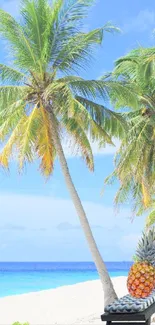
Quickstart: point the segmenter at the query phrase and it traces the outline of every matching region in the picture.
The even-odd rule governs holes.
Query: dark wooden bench
[[[101,319],[102,321],[106,321],[106,324],[109,325],[115,324],[118,325],[127,325],[128,322],[129,324],[130,325],[141,325],[143,324],[150,325],[151,321],[151,317],[155,312],[155,301],[154,303],[143,311],[142,312],[128,313],[111,313],[105,312],[102,316],[101,314]]]

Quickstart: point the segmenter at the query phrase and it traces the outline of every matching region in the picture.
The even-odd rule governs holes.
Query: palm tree
[[[9,47],[9,52],[12,56],[12,66],[0,65],[0,76],[1,80],[0,93],[0,138],[4,146],[0,156],[1,166],[8,168],[11,157],[15,155],[19,162],[20,171],[27,162],[31,162],[39,157],[40,162],[40,169],[44,176],[48,177],[52,174],[56,157],[58,157],[66,184],[78,215],[103,286],[105,297],[105,305],[113,301],[117,297],[105,265],[99,252],[81,202],[72,180],[62,146],[62,139],[69,136],[81,154],[90,170],[94,169],[93,156],[90,141],[98,141],[101,146],[107,143],[112,144],[112,136],[121,137],[124,133],[125,124],[121,115],[110,110],[95,101],[107,99],[111,89],[120,98],[125,95],[126,91],[120,82],[104,80],[86,80],[72,74],[90,65],[93,50],[102,43],[104,32],[110,32],[118,30],[108,23],[102,27],[86,33],[83,32],[82,20],[86,15],[88,7],[92,4],[94,0],[53,0],[52,5],[46,0],[22,0],[21,5],[21,17],[20,24],[6,12],[0,9],[0,34],[6,40]],[[128,88],[130,94],[128,97],[132,99],[132,94]]]
[[[133,87],[133,92],[137,93],[137,105],[132,105],[125,111],[123,115],[128,125],[129,130],[122,142],[115,161],[116,163],[114,172],[106,180],[106,184],[117,178],[120,180],[120,187],[116,195],[115,200],[116,204],[123,203],[127,201],[133,202],[133,210],[134,214],[139,215],[148,210],[150,211],[146,223],[150,226],[153,214],[155,182],[155,102],[154,83],[155,85],[154,67],[155,49],[151,48],[151,49],[140,48],[133,51],[116,61],[116,65],[112,77],[115,80],[122,80],[130,83],[131,87]],[[112,92],[111,96],[112,100],[117,108],[127,106],[124,98],[118,100]]]

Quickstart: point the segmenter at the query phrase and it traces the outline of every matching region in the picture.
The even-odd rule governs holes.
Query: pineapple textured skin
[[[145,298],[150,295],[155,286],[155,267],[147,262],[138,262],[134,264],[133,265],[130,270],[129,273],[127,281],[127,287],[129,292],[133,297],[138,298]]]
[[[153,227],[154,228],[148,230],[143,233],[141,238],[138,243],[135,256],[134,255],[135,262],[132,266],[129,272],[127,282],[127,287],[129,292],[133,297],[138,298],[145,298],[150,295],[152,291],[155,287],[155,228]]]

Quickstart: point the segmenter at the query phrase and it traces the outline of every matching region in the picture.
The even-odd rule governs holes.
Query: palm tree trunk
[[[92,232],[87,219],[86,214],[83,207],[79,197],[72,180],[67,163],[63,150],[60,139],[58,134],[56,121],[54,116],[50,109],[46,106],[50,114],[51,128],[52,137],[58,157],[62,170],[63,175],[69,192],[80,220],[81,226],[83,230],[89,246],[91,253],[97,269],[98,273],[100,277],[103,288],[104,294],[104,304],[105,306],[110,303],[114,301],[117,297],[117,296],[114,290],[113,285],[105,265],[100,254],[92,233]]]

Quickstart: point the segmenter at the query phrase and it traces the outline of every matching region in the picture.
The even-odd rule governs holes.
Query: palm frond
[[[153,77],[154,80],[155,76],[155,73],[154,75],[155,69],[155,49],[154,47],[152,48],[147,48],[143,49],[143,52],[141,54],[141,61],[143,61],[143,65],[142,63],[145,79],[150,82]]]
[[[56,158],[56,152],[52,139],[52,137],[50,129],[50,120],[48,116],[48,114],[42,106],[41,111],[42,125],[40,126],[40,130],[38,136],[38,138],[36,144],[36,148],[38,156],[41,160],[40,169],[44,176],[49,177],[53,171],[55,158]]]
[[[31,43],[30,42],[30,41],[26,35],[22,26],[18,24],[16,20],[8,13],[1,9],[0,10],[0,35],[10,43],[11,48],[13,52],[13,57],[15,58],[15,62],[17,66],[23,69],[27,69],[28,68],[34,70],[38,70],[39,68],[38,61]]]
[[[95,99],[97,98],[101,98],[105,100],[108,100],[108,96],[107,89],[104,82],[99,80],[85,80],[81,78],[73,80],[69,80],[71,79],[67,77],[64,77],[63,80],[60,81],[61,82],[63,81],[64,84],[68,85],[68,86],[71,90],[75,96],[84,96],[84,97],[89,99],[91,98]]]
[[[55,97],[56,112],[60,114],[60,121],[65,116],[69,117],[73,117],[76,121],[83,129],[87,134],[90,133],[91,138],[93,141],[98,140],[101,136],[101,145],[105,145],[106,142],[112,144],[112,142],[111,138],[108,134],[104,129],[102,121],[98,122],[99,121],[95,120],[93,116],[91,116],[90,111],[86,109],[86,107],[82,104],[78,98],[74,97],[74,96],[70,88],[66,85],[63,84],[61,79],[61,83],[57,83],[59,88],[60,88],[62,83],[63,91],[59,93],[57,100]],[[50,86],[48,93],[52,91],[53,94],[54,92],[54,87]],[[90,87],[91,86],[91,82],[89,82]],[[56,85],[56,92],[57,90],[57,84]],[[93,102],[91,102],[91,105],[93,105]]]
[[[69,23],[77,22],[82,19],[86,17],[88,12],[89,7],[93,5],[95,2],[95,0],[87,0],[87,2],[84,0],[67,0],[63,1],[63,7],[61,7],[61,11],[59,11],[60,16],[60,20],[62,15],[63,19],[63,21],[67,21]],[[60,3],[59,2],[58,0],[54,0],[54,4]]]
[[[21,118],[16,125],[9,138],[7,142],[3,148],[0,154],[0,165],[1,165],[6,168],[10,167],[9,166],[9,161],[12,156],[13,151],[13,147],[16,146],[18,147],[18,143],[20,134],[22,129],[23,124],[27,118],[25,114],[24,116],[21,117]]]
[[[146,223],[145,221],[146,227],[148,229],[155,224],[155,210],[153,209],[148,215],[146,218]]]
[[[79,124],[74,117],[66,118],[68,117],[64,116],[61,121],[62,125],[67,131],[72,139],[73,137],[73,144],[77,154],[80,153],[85,162],[89,169],[92,171],[94,170],[94,162],[93,155],[90,143],[87,135],[83,129]]]
[[[79,70],[77,69],[82,68],[83,68],[85,63],[89,64],[91,59],[93,56],[92,55],[95,48],[96,50],[96,45],[100,45],[102,42],[104,34],[104,32],[108,30],[110,33],[110,28],[113,32],[114,28],[115,27],[109,26],[109,29],[107,25],[105,27],[93,30],[87,33],[79,33],[73,37],[69,39],[67,43],[64,43],[64,45],[60,51],[59,51],[57,56],[53,64],[53,67],[60,70],[64,72],[67,72],[73,69]]]
[[[146,87],[147,89],[149,85],[150,86],[151,79],[154,78],[155,64],[154,65],[155,53],[154,48],[147,49],[145,48],[139,48],[139,49],[132,51],[124,57],[121,58],[116,61],[116,65],[113,74],[118,77],[123,77],[123,76],[131,80],[131,78],[133,83],[134,81],[138,84],[144,89]]]
[[[0,112],[0,140],[1,142],[5,140],[10,132],[14,129],[16,125],[23,115],[25,114],[24,109],[25,103],[23,106],[23,100],[20,100],[16,102],[9,107],[8,107]]]
[[[143,180],[142,182],[142,187],[143,201],[144,207],[147,208],[150,206],[151,200],[150,193],[148,188],[148,184],[146,184]]]
[[[50,48],[51,62],[55,61],[58,55],[63,49],[67,43],[79,33],[79,28],[80,24],[87,14],[87,11],[90,6],[94,3],[94,0],[90,0],[86,1],[82,0],[69,0],[65,1],[61,0],[54,0],[52,3],[52,13],[51,17],[52,17],[51,27],[50,42],[51,46]]]
[[[18,158],[19,164],[19,168],[20,170],[23,168],[24,164],[25,161],[32,162],[32,161],[34,158],[34,147],[36,140],[37,135],[39,131],[39,126],[38,119],[39,111],[37,107],[34,107],[31,113],[25,120],[22,126],[23,130],[20,135],[19,140],[19,149],[18,147],[19,153]]]
[[[28,93],[29,89],[27,86],[0,86],[0,110],[4,109],[9,106],[16,102],[17,101],[21,99],[24,99]]]
[[[18,71],[13,68],[7,66],[3,64],[0,64],[0,79],[2,82],[6,82],[17,83],[23,81],[24,77],[25,79],[26,77],[22,72]]]
[[[121,79],[123,80],[116,80],[114,75],[114,78],[113,75],[108,76],[108,78],[106,75],[99,79],[103,82],[103,83],[106,90],[111,101],[115,108],[126,108],[131,107],[135,109],[139,108],[138,107],[138,99],[137,94],[139,90],[138,86],[134,83],[127,80]]]
[[[42,76],[45,69],[50,59],[50,40],[52,24],[52,15],[53,13],[51,7],[46,0],[30,1],[32,0],[23,0],[22,3],[21,9],[21,13],[23,18],[24,30],[28,38],[33,46],[33,49],[35,53],[35,57],[37,58],[39,66],[40,66],[40,72]]]
[[[105,143],[113,144],[112,140],[108,133],[104,130],[104,128],[93,119],[90,114],[85,108],[78,100],[74,99],[74,112],[75,110],[74,117],[77,122],[78,120],[79,125],[80,125],[84,128],[86,132],[90,133],[90,137],[92,141],[96,141],[100,142],[100,145],[105,145]]]
[[[90,114],[94,121],[102,127],[110,135],[114,137],[121,138],[121,140],[124,136],[125,132],[127,132],[128,127],[126,122],[122,114],[118,113],[115,112],[109,109],[102,105],[100,105],[92,101],[82,97],[78,96],[76,98],[87,110]]]

